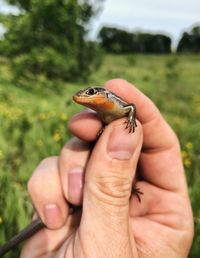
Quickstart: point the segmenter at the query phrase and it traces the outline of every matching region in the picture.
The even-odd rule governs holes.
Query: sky
[[[105,0],[103,5],[103,9],[93,21],[91,25],[91,30],[90,37],[95,38],[100,28],[105,25],[108,26],[114,26],[131,31],[136,31],[141,30],[155,33],[160,32],[164,33],[170,36],[173,41],[173,45],[176,45],[181,36],[183,31],[191,29],[191,27],[199,22],[200,25],[200,0]],[[0,11],[8,12],[11,10],[3,2],[3,0],[0,0]],[[17,12],[17,10],[12,8],[12,12]],[[0,26],[0,34],[3,30]]]
[[[157,32],[163,32],[170,36],[173,40],[173,44],[176,44],[180,38],[183,31],[191,29],[191,26],[198,23],[198,21],[200,25],[200,0],[120,0],[105,0],[104,7],[102,11],[98,16],[93,25],[92,36],[94,37],[99,29],[104,25],[115,26],[122,28],[126,28],[131,31],[140,30],[144,31]]]

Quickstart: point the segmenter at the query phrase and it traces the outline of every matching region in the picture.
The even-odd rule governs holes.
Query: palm
[[[130,226],[132,230],[132,235],[135,241],[139,256],[140,257],[148,257],[149,254],[151,258],[152,257],[165,257],[165,252],[167,252],[169,256],[167,257],[184,257],[184,255],[180,253],[177,253],[177,246],[186,244],[184,236],[184,234],[188,232],[189,229],[187,223],[184,222],[187,218],[187,212],[189,217],[189,212],[184,209],[187,201],[178,194],[167,190],[161,189],[148,183],[144,182],[139,182],[140,187],[144,193],[141,203],[138,202],[135,196],[132,197],[130,203]]]
[[[184,198],[180,198],[180,196],[175,193],[164,190],[145,182],[139,182],[138,184],[144,193],[140,203],[135,195],[131,197],[130,204],[130,225],[132,238],[135,243],[139,257],[147,257],[148,254],[151,257],[165,257],[165,251],[169,256],[167,257],[184,257],[182,253],[177,253],[176,247],[181,244],[182,239],[184,240],[182,233],[187,232],[187,225],[184,229],[181,222],[184,222],[186,213],[181,207],[185,208]],[[59,250],[59,254],[65,254],[65,257],[73,257],[74,253],[79,257],[83,254],[87,253],[87,250],[90,250],[91,240],[82,226],[85,222],[80,219],[79,213],[71,216],[69,219],[70,223],[68,225],[68,236],[64,243]],[[180,209],[176,209],[177,205]]]

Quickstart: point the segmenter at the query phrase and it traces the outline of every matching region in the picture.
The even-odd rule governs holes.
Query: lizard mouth
[[[77,103],[81,104],[94,103],[95,99],[91,96],[92,97],[87,96],[83,96],[75,95],[73,96],[73,100]]]
[[[86,101],[85,97],[76,95],[75,96],[74,94],[73,99],[76,103],[81,103],[79,104],[86,103],[88,102],[88,98]]]
[[[73,98],[73,99],[76,103],[78,98],[80,98],[74,95]]]

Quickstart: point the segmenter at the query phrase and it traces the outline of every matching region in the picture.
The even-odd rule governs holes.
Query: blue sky
[[[169,35],[172,39],[174,44],[178,41],[183,31],[192,28],[190,27],[198,22],[200,23],[200,0],[105,0],[103,5],[104,7],[103,9],[95,19],[92,24],[91,36],[95,37],[100,28],[104,25],[115,26],[122,28],[126,28],[130,30],[130,31],[139,30],[154,32],[163,32]],[[3,3],[3,0],[0,0],[0,11],[8,12],[9,8]],[[12,9],[13,12],[16,12],[16,9]]]

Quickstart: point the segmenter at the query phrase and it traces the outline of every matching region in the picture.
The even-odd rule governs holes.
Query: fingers
[[[69,124],[69,128],[71,132],[79,138],[88,141],[92,141],[96,139],[97,138],[97,134],[100,130],[102,126],[102,123],[95,112],[91,110],[87,109],[75,115],[71,120]]]
[[[76,138],[74,138],[66,144],[62,150],[59,158],[57,157],[51,157],[46,159],[41,162],[34,172],[28,183],[28,187],[31,198],[39,216],[47,226],[47,227],[36,234],[26,242],[21,257],[39,257],[41,254],[55,250],[71,235],[78,226],[80,222],[80,211],[70,215],[69,212],[69,203],[77,205],[82,202],[84,172],[86,163],[90,152],[90,145]],[[31,254],[28,250],[34,250]]]
[[[82,202],[83,190],[84,178],[85,168],[90,152],[91,144],[82,141],[77,138],[74,138],[68,142],[63,148],[60,155],[59,162],[59,170],[63,192],[66,199],[72,204],[76,205],[80,205]]]
[[[66,220],[67,216],[69,210],[67,204],[66,206],[66,201],[63,195],[61,184],[58,171],[58,157],[52,157],[46,159],[41,162],[34,172],[28,183],[28,189],[34,205],[39,215],[42,220],[49,228],[53,229],[58,228],[62,226]]]
[[[97,242],[100,241],[102,246],[104,242],[108,242],[111,238],[115,242],[115,246],[121,246],[125,243],[120,242],[126,240],[129,235],[129,224],[128,220],[129,208],[129,200],[132,186],[132,182],[135,176],[135,172],[142,144],[142,133],[141,126],[139,123],[135,134],[129,134],[127,130],[124,129],[124,119],[119,119],[108,125],[94,147],[87,165],[87,171],[85,176],[85,180],[83,204],[83,211],[81,223],[81,232],[87,232],[88,235],[93,234],[98,231],[98,234],[95,235]],[[113,257],[123,257],[119,255],[117,255]],[[118,250],[114,250],[115,253]]]
[[[34,172],[28,183],[28,188],[34,205],[38,213],[42,220],[48,227],[53,229],[58,228],[63,225],[67,217],[69,212],[69,208],[67,202],[78,206],[82,201],[83,188],[84,178],[84,173],[85,167],[90,151],[90,145],[76,138],[74,138],[66,144],[62,150],[60,157],[53,157],[43,160]]]

